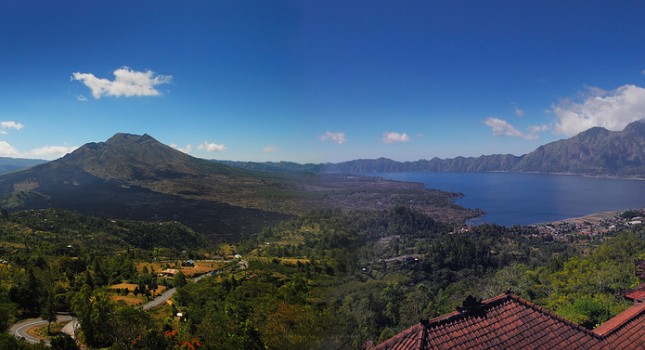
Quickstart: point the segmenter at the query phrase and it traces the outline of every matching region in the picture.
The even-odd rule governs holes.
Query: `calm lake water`
[[[639,180],[605,179],[576,176],[508,173],[380,173],[376,176],[391,179],[424,183],[427,188],[463,193],[465,197],[456,199],[456,203],[469,208],[480,208],[488,214],[473,221],[474,224],[485,222],[509,226],[517,224],[526,225],[588,215],[599,212],[640,208],[645,208],[645,181]]]

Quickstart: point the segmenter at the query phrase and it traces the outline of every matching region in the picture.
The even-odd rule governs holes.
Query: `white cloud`
[[[87,98],[83,95],[77,95],[77,101],[79,101],[83,102],[87,101]]]
[[[27,157],[31,157],[47,159],[54,159],[59,158],[67,154],[72,152],[78,148],[77,146],[46,146],[40,148],[34,149],[30,151],[26,154]]]
[[[0,156],[9,157],[15,157],[19,156],[19,152],[12,146],[7,142],[5,141],[0,141]]]
[[[608,91],[596,88],[589,88],[581,101],[577,102],[569,100],[565,100],[551,109],[558,118],[554,127],[555,132],[568,136],[572,136],[592,127],[598,126],[615,131],[621,130],[631,122],[645,118],[645,88],[633,85],[624,85],[614,90]]]
[[[498,136],[506,136],[519,137],[523,137],[523,133],[515,128],[504,120],[497,118],[490,117],[483,122],[492,129],[493,135]]]
[[[519,117],[523,117],[524,115],[525,114],[523,110],[516,106],[514,110],[515,116]]]
[[[551,129],[548,125],[544,124],[543,125],[533,126],[529,126],[529,128],[528,129],[530,134],[537,134]]]
[[[79,146],[46,146],[34,149],[27,152],[21,152],[5,141],[0,141],[0,156],[19,158],[35,158],[48,160],[52,160],[63,156],[76,150]]]
[[[187,144],[186,146],[182,148],[175,144],[171,144],[170,146],[175,149],[187,154],[190,154],[192,151],[193,146],[191,144]]]
[[[198,146],[198,149],[203,150],[205,150],[209,152],[217,152],[226,150],[226,148],[224,144],[207,143],[206,141],[204,142]]]
[[[411,139],[409,137],[406,133],[390,132],[383,132],[382,142],[387,144],[391,143],[400,142],[407,142]]]
[[[24,125],[20,123],[18,123],[14,121],[0,121],[0,128],[5,129],[12,129],[19,130],[25,127],[24,126]]]
[[[278,148],[272,145],[271,145],[264,147],[262,150],[263,153],[274,153],[278,151]]]
[[[106,79],[98,78],[91,73],[85,73],[75,72],[72,76],[72,80],[80,81],[90,89],[93,97],[97,100],[103,96],[113,96],[117,97],[124,96],[128,97],[135,96],[155,96],[160,95],[159,91],[155,89],[155,86],[168,83],[172,80],[172,76],[166,75],[157,75],[153,72],[149,70],[142,72],[135,71],[125,66],[117,69],[113,73],[116,78],[112,81]]]
[[[539,133],[549,130],[551,128],[547,125],[531,126],[528,127],[528,133],[525,133],[517,129],[510,124],[504,120],[498,118],[490,117],[485,120],[484,124],[490,127],[492,131],[494,136],[506,136],[522,138],[530,140],[536,139],[539,137]]]
[[[346,136],[344,132],[337,132],[335,133],[333,132],[328,131],[320,137],[320,140],[323,141],[330,140],[338,144],[343,144],[347,141]]]

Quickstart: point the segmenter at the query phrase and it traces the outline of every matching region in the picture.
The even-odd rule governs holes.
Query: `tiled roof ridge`
[[[539,306],[510,292],[505,294],[509,297],[508,298],[518,303],[530,308],[551,318],[559,322],[561,322],[571,327],[588,335],[601,340],[604,339],[604,336],[594,333],[593,331],[586,328],[566,319],[554,313],[549,310]]]
[[[605,338],[605,336],[597,334],[590,330],[566,319],[548,310],[536,305],[529,301],[518,296],[510,291],[481,302],[482,305],[481,310],[488,310],[494,307],[505,303],[511,301],[518,303],[534,310],[546,316],[584,333],[585,334],[600,340]],[[431,329],[469,317],[482,317],[474,312],[461,312],[457,311],[452,313],[432,319],[428,323],[427,328]]]
[[[476,313],[469,311],[459,312],[461,311],[456,311],[449,314],[442,316],[437,317],[428,321],[427,328],[431,329],[434,328],[469,317],[481,317]],[[481,310],[487,310],[495,306],[502,304],[508,300],[509,293],[505,293],[481,302],[482,305]]]
[[[631,306],[622,312],[607,321],[595,329],[593,330],[594,334],[601,335],[604,339],[614,334],[624,327],[633,322],[639,317],[645,313],[645,303],[639,303]]]

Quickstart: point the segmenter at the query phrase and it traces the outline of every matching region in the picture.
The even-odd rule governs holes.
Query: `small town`
[[[572,234],[579,234],[588,235],[593,238],[601,235],[615,233],[642,225],[645,220],[645,209],[636,209],[622,212],[618,211],[604,212],[577,218],[573,218],[541,224],[531,225],[536,228],[540,234],[547,235],[551,234],[555,240],[567,240]]]

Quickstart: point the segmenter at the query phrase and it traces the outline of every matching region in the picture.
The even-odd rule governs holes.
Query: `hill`
[[[0,206],[12,210],[54,208],[73,210],[86,215],[148,221],[178,221],[214,240],[235,240],[289,217],[313,210],[335,208],[346,210],[382,210],[401,203],[414,204],[422,211],[448,222],[460,222],[476,214],[455,205],[450,201],[456,194],[425,190],[421,184],[409,184],[378,179],[297,172],[280,174],[243,169],[192,157],[159,142],[149,135],[116,134],[105,142],[89,143],[62,158],[21,171],[0,176]]]

